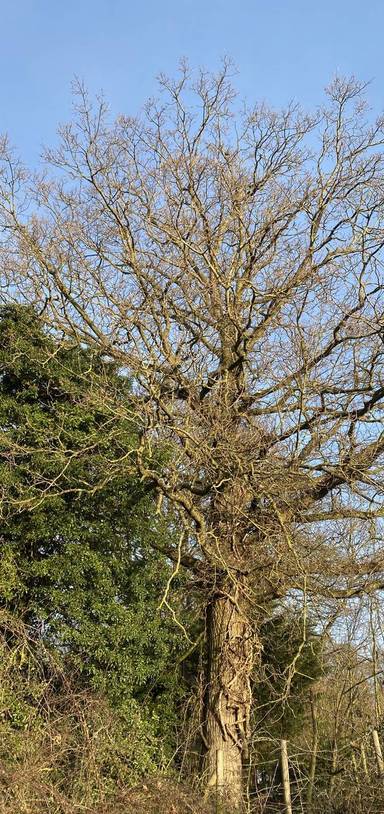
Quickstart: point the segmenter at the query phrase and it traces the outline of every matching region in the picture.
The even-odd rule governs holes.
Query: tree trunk
[[[331,772],[329,784],[329,795],[330,799],[332,799],[335,783],[337,767],[338,757],[338,751],[337,734],[335,734],[333,739],[332,746]]]
[[[220,780],[220,793],[222,797],[223,810],[227,809],[233,812],[240,812],[243,807],[243,758],[247,751],[249,735],[249,720],[251,704],[251,673],[253,665],[253,638],[251,626],[240,605],[241,599],[239,590],[233,591],[232,595],[224,590],[217,590],[211,600],[207,609],[207,642],[208,650],[206,696],[204,731],[205,738],[207,779],[210,786],[216,786],[216,764],[218,749],[222,754],[222,776]]]
[[[312,731],[312,740],[310,762],[308,782],[307,793],[307,802],[310,807],[312,803],[314,786],[315,782],[318,747],[318,731],[317,708],[317,700],[315,692],[311,689],[310,694],[311,713]]]

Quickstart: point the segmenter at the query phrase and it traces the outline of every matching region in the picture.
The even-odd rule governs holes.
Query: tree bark
[[[318,731],[317,708],[317,702],[316,693],[311,689],[310,696],[312,729],[312,739],[310,763],[309,772],[307,792],[307,802],[310,807],[312,803],[314,786],[315,782],[318,747]]]
[[[247,751],[249,735],[249,720],[251,704],[251,673],[253,665],[253,639],[252,628],[240,604],[239,591],[231,593],[224,590],[216,590],[207,608],[207,640],[208,652],[204,736],[206,748],[206,764],[208,785],[215,786],[216,764],[218,749],[222,754],[222,776],[219,783],[224,807],[233,812],[240,812],[243,808],[243,758]]]
[[[330,799],[332,799],[335,783],[337,766],[338,758],[338,751],[337,734],[335,733],[332,744],[332,749],[331,770],[331,774],[329,782],[329,795]]]

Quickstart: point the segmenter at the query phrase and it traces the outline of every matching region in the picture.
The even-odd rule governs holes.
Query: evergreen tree
[[[158,737],[160,751],[173,744],[177,698],[183,693],[178,669],[168,669],[186,647],[184,636],[169,614],[158,609],[170,572],[169,562],[148,543],[155,537],[158,545],[173,532],[157,514],[150,490],[135,479],[122,477],[100,488],[103,471],[116,454],[116,441],[108,438],[108,412],[90,407],[88,395],[96,380],[118,393],[121,399],[129,400],[131,383],[109,363],[87,349],[61,343],[57,337],[49,337],[33,309],[14,306],[2,310],[0,321],[0,419],[3,435],[24,451],[10,459],[2,455],[1,482],[3,491],[25,499],[19,511],[4,518],[0,562],[0,604],[17,619],[22,619],[77,677],[78,683],[104,695],[130,724],[133,715],[141,715],[151,739]],[[38,471],[41,486],[59,477],[62,485],[61,494],[50,496],[31,512],[28,504],[33,491],[29,474]],[[128,449],[135,440],[136,427],[126,420],[121,422],[121,441]],[[51,458],[52,445],[61,454]],[[79,490],[82,480],[88,483],[88,489]],[[98,489],[89,490],[93,477]],[[176,606],[182,601],[175,593]]]

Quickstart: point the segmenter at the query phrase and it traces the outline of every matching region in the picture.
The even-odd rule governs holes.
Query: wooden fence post
[[[281,739],[281,769],[283,786],[284,796],[285,810],[286,814],[292,814],[292,808],[290,788],[289,769],[287,743],[286,739]]]
[[[364,775],[367,777],[369,776],[367,761],[365,747],[363,742],[361,742],[360,746],[361,758]]]
[[[360,784],[359,783],[358,767],[357,766],[356,756],[354,752],[352,751],[351,759],[353,771],[353,774],[356,785]]]
[[[378,733],[376,727],[372,732],[372,736],[377,765],[378,769],[379,776],[382,777],[384,776],[384,763],[382,751]]]
[[[224,752],[221,748],[216,751],[216,814],[221,814],[222,810],[223,802],[224,778]]]

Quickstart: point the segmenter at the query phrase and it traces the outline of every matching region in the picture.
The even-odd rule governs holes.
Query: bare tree
[[[110,463],[106,478],[129,465],[159,493],[159,507],[171,505],[178,514],[181,532],[178,547],[163,550],[176,566],[190,569],[206,595],[208,668],[203,733],[207,754],[207,782],[215,775],[217,749],[223,751],[225,790],[233,810],[242,806],[242,761],[248,745],[252,677],[259,655],[258,625],[269,602],[290,592],[334,598],[351,597],[384,586],[384,561],[377,525],[382,514],[384,433],[380,424],[384,395],[383,362],[384,120],[370,121],[358,82],[337,80],[329,88],[327,106],[307,117],[294,105],[279,113],[262,106],[238,111],[226,64],[216,77],[202,72],[195,81],[184,64],[175,82],[162,76],[160,100],[149,103],[141,119],[121,116],[111,124],[103,101],[92,107],[83,88],[78,88],[76,123],[61,128],[61,147],[46,154],[53,171],[37,181],[12,159],[4,142],[1,200],[3,269],[6,276],[6,296],[37,303],[55,330],[97,348],[128,370],[135,383],[131,404],[117,403],[102,387],[88,396],[109,405],[112,434],[121,416],[135,414],[141,425],[141,444]],[[162,473],[153,450],[160,442],[169,451]],[[42,485],[47,494],[60,487],[57,482]]]

